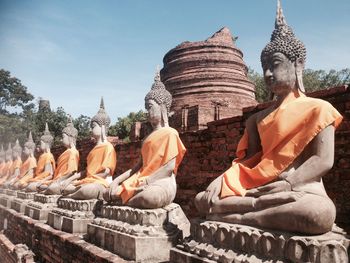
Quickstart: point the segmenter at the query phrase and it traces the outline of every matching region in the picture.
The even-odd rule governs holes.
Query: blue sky
[[[76,0],[43,1],[33,0],[0,0],[0,67],[10,71],[14,76],[18,77],[34,96],[49,99],[53,109],[61,106],[69,113],[76,117],[81,114],[92,116],[97,112],[100,96],[104,96],[106,108],[114,123],[117,118],[144,107],[143,99],[152,84],[156,65],[162,66],[162,59],[167,51],[184,41],[199,41],[207,38],[224,26],[228,27],[234,36],[238,36],[237,46],[243,51],[246,64],[261,73],[259,58],[261,50],[268,41],[273,28],[276,9],[276,0],[178,0],[174,1],[166,0],[123,0],[108,1]],[[305,43],[308,52],[307,67],[314,69],[339,69],[350,67],[350,0],[282,0],[282,4],[288,24],[292,26],[297,36]]]

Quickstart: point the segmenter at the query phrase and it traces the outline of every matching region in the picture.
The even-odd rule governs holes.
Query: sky
[[[104,97],[106,110],[114,123],[118,117],[126,116],[130,112],[144,109],[144,97],[151,87],[157,65],[163,66],[162,60],[166,52],[185,41],[203,41],[226,25],[238,39],[236,45],[244,54],[245,64],[262,74],[259,58],[261,51],[268,41],[273,30],[276,11],[276,0],[137,0],[55,0],[0,0],[0,68],[10,71],[12,76],[19,78],[33,96],[50,100],[51,108],[63,107],[65,111],[76,118],[81,114],[92,117],[98,111],[100,96]],[[350,0],[282,0],[282,5],[287,22],[294,30],[297,37],[303,41],[308,51],[306,67],[311,69],[338,70],[350,67]]]

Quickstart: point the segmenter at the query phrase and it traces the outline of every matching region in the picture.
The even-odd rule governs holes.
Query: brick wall
[[[212,122],[208,123],[208,128],[203,130],[190,132],[184,132],[179,135],[187,149],[187,152],[179,169],[177,178],[178,186],[177,196],[175,201],[181,205],[187,215],[191,218],[197,214],[193,204],[193,199],[197,192],[203,191],[212,180],[230,167],[231,162],[235,157],[235,152],[239,139],[243,133],[245,120],[252,114],[267,107],[270,103],[264,103],[256,106],[244,109],[243,115]],[[350,190],[350,148],[350,88],[345,86],[310,93],[309,96],[321,98],[330,102],[344,117],[342,124],[336,131],[335,150],[335,161],[334,166],[329,175],[324,177],[324,183],[328,193],[336,205],[337,209],[337,223],[346,228],[350,233]],[[129,169],[135,164],[140,153],[141,141],[124,144],[117,143],[116,147],[117,153],[117,167],[116,174],[118,175]],[[90,147],[85,146],[85,150]]]

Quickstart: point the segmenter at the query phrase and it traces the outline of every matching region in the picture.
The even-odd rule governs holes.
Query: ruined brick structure
[[[237,48],[229,29],[225,27],[206,40],[198,42],[184,42],[169,51],[163,58],[164,67],[161,71],[161,77],[162,81],[173,97],[172,109],[175,114],[170,120],[171,126],[183,131],[196,130],[206,128],[208,122],[238,115],[242,113],[242,108],[256,104],[254,93],[254,84],[247,79],[247,67],[243,60],[243,52]]]

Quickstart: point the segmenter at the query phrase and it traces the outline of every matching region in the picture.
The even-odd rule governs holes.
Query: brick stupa
[[[242,108],[251,106],[256,104],[254,92],[254,84],[247,79],[247,67],[243,60],[243,52],[236,47],[229,28],[224,27],[207,40],[198,42],[184,42],[169,51],[163,58],[164,67],[161,71],[161,78],[166,87],[171,93],[173,97],[172,111],[175,113],[171,120],[171,125],[179,130],[196,130],[205,128],[207,123],[211,121],[238,115],[242,113]]]

